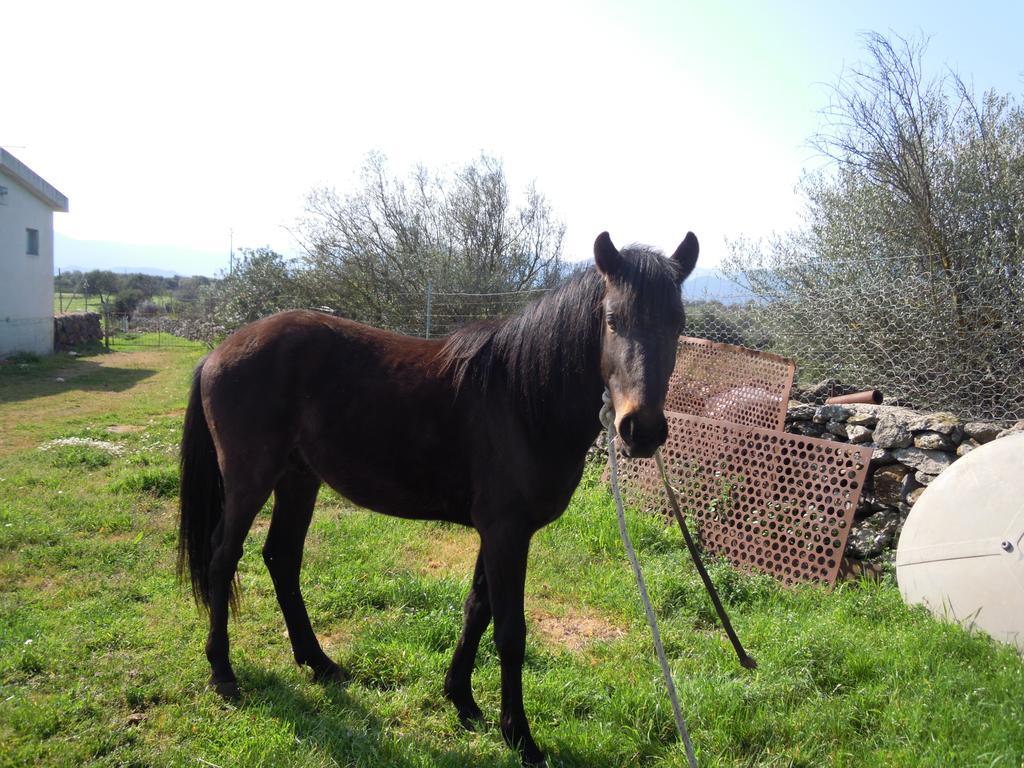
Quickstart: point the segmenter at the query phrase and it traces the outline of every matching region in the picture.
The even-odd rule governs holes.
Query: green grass
[[[87,297],[83,294],[79,293],[66,292],[62,294],[55,292],[53,296],[53,309],[55,313],[60,312],[63,305],[63,312],[82,312],[86,311],[99,312],[101,304],[98,296],[91,295]],[[174,301],[173,296],[169,293],[155,296],[147,300],[161,307]]]
[[[224,704],[205,688],[204,621],[174,579],[176,444],[192,366],[204,350],[198,347],[55,357],[0,368],[0,686],[0,766],[40,765],[397,766],[516,766],[498,733],[499,669],[489,632],[482,646],[473,686],[489,722],[475,734],[464,731],[441,695],[442,678],[456,640],[474,552],[474,535],[448,526],[396,520],[353,509],[331,492],[323,492],[307,545],[303,579],[312,620],[328,651],[354,674],[347,688],[317,686],[294,663],[260,550],[268,519],[260,514],[242,558],[243,611],[231,624],[233,658],[245,696],[241,705]],[[711,568],[740,634],[761,665],[753,674],[738,667],[675,531],[636,515],[630,520],[701,766],[1020,766],[1024,751],[1024,664],[1014,651],[905,606],[891,581],[785,590],[769,579],[741,575],[716,562]],[[524,678],[526,706],[538,741],[556,766],[685,766],[630,571],[622,553],[610,498],[592,467],[563,518],[537,535],[531,554],[527,601],[530,632]],[[43,443],[68,436],[116,443],[120,453],[84,446],[38,451]]]
[[[53,298],[53,309],[55,313],[64,312],[80,312],[89,311],[98,312],[100,305],[99,297],[93,296],[88,297],[88,303],[84,294],[65,292],[61,294],[55,292]]]

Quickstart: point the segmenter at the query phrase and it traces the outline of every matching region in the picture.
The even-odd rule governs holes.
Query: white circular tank
[[[925,604],[937,617],[957,622],[969,629],[977,628],[1024,651],[1024,433],[1011,435],[979,447],[954,463],[928,486],[912,509],[902,531],[896,557],[897,579],[905,602]]]

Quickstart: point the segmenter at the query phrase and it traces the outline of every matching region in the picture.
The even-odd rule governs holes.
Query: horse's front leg
[[[464,605],[464,625],[454,653],[451,665],[445,679],[444,694],[456,707],[463,726],[471,730],[474,722],[482,717],[482,713],[472,696],[471,679],[480,639],[491,619],[491,609],[482,553],[477,557],[472,584]]]
[[[481,531],[483,559],[494,622],[494,637],[501,664],[501,683],[502,687],[500,729],[506,742],[512,747],[520,750],[524,765],[544,765],[544,755],[533,740],[524,710],[522,691],[522,668],[525,656],[526,626],[524,612],[524,594],[528,552],[532,531],[507,519]]]

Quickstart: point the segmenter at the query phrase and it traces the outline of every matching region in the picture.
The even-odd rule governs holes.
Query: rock
[[[870,465],[873,467],[891,464],[896,461],[891,452],[887,450],[879,448],[874,448],[870,461]]]
[[[821,439],[838,442],[847,442],[845,434],[840,435],[834,433],[826,432],[821,435]]]
[[[964,425],[964,431],[966,435],[976,441],[977,444],[984,444],[996,438],[998,434],[1002,431],[1002,427],[998,424],[987,422],[978,421],[976,422],[969,422]]]
[[[831,421],[826,424],[826,431],[832,434],[845,438],[847,437],[847,428],[845,424],[835,421]]]
[[[914,477],[915,481],[923,486],[929,485],[937,476],[925,473],[919,471],[914,473]]]
[[[1008,435],[1024,431],[1024,420],[1020,420],[1014,425],[1001,431],[996,435],[996,439],[1004,437]]]
[[[938,451],[907,447],[894,450],[893,455],[901,463],[926,474],[937,475],[950,466],[953,460],[949,453]]]
[[[824,431],[824,426],[808,422],[797,422],[789,426],[789,431],[798,434],[806,436],[820,437]]]
[[[892,411],[893,409],[887,406],[868,403],[852,403],[845,406],[852,411],[846,422],[850,424],[872,427],[876,424],[879,418],[884,414]]]
[[[847,419],[847,423],[851,425],[870,427],[874,427],[878,421],[878,415],[871,413],[855,412]]]
[[[54,317],[54,351],[64,351],[74,347],[86,345],[92,342],[99,342],[103,338],[99,313],[67,313]]]
[[[931,431],[927,431],[914,434],[914,438],[913,443],[915,447],[927,450],[939,450],[948,451],[953,450],[955,446],[950,436],[939,432]]]
[[[947,435],[951,434],[957,429],[962,427],[961,420],[952,413],[944,412],[939,413],[925,414],[913,419],[907,425],[908,429],[912,432],[932,431]]]
[[[912,490],[908,492],[906,499],[906,503],[911,506],[915,504],[920,497],[925,491],[925,487],[921,486]]]
[[[873,432],[873,443],[880,448],[905,448],[911,445],[913,441],[913,437],[904,420],[894,413],[887,413],[880,417]]]
[[[857,582],[861,580],[879,581],[885,575],[885,569],[878,563],[844,556],[836,579],[845,582]]]
[[[786,418],[787,421],[809,421],[813,419],[816,409],[813,405],[805,404],[799,404],[788,408]]]
[[[846,435],[849,441],[854,444],[865,443],[871,438],[872,431],[864,426],[846,424],[845,429]]]
[[[817,423],[836,422],[845,422],[852,413],[851,409],[844,405],[824,405],[817,408],[813,417],[813,421]]]
[[[910,484],[908,480],[911,471],[906,467],[898,464],[894,464],[878,468],[872,475],[874,489],[873,497],[876,502],[886,506],[894,506],[903,499],[909,489]]]
[[[587,462],[596,461],[602,463],[606,463],[608,459],[607,442],[607,433],[604,429],[600,431],[594,443],[588,450],[586,458]]]
[[[864,493],[861,497],[854,515],[854,522],[858,522],[878,512],[887,509],[886,506],[875,503],[868,494]]]
[[[877,556],[891,543],[899,525],[900,516],[897,512],[889,511],[883,511],[866,518],[851,529],[847,545],[847,554],[852,557],[867,558]]]
[[[970,438],[962,443],[957,449],[956,453],[958,457],[963,457],[976,448],[979,447],[979,443],[974,438]]]

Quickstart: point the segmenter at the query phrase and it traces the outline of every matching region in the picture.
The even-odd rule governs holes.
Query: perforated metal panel
[[[767,572],[788,584],[809,580],[834,583],[873,450],[869,448],[741,425],[697,416],[667,412],[669,438],[661,450],[667,473],[685,513],[695,521],[704,550],[725,556],[737,566]],[[653,459],[628,460],[620,453],[620,482],[627,502],[669,517],[670,513]]]
[[[790,359],[737,346],[688,337],[680,338],[675,368],[670,380],[665,410],[713,418],[749,426],[757,426],[769,429],[783,429],[788,401],[796,364]]]

